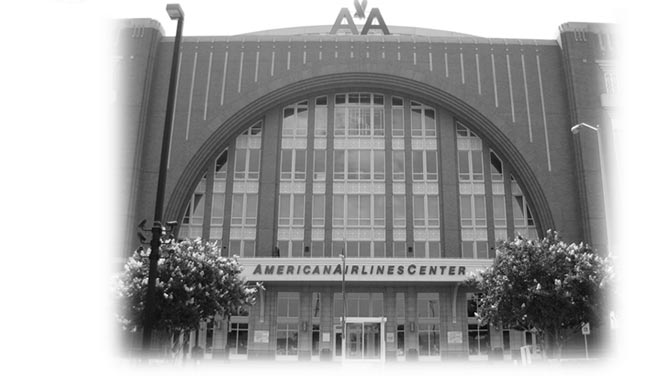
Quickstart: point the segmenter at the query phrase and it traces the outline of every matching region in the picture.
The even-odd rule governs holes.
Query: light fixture
[[[168,14],[172,20],[182,19],[184,16],[184,14],[180,4],[167,4],[166,9],[166,10]]]

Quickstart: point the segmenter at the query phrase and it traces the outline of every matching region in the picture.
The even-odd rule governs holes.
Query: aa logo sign
[[[355,35],[367,35],[370,30],[378,30],[385,35],[389,35],[390,33],[378,8],[372,8],[366,19],[366,16],[367,0],[360,1],[358,0],[354,0],[355,12],[354,17],[358,18],[362,20],[365,18],[366,20],[360,34],[351,14],[347,8],[342,8],[329,34],[337,34],[339,30],[346,30]]]

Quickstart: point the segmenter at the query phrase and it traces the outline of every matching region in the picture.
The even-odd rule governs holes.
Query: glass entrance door
[[[385,359],[385,349],[384,332],[385,318],[381,317],[361,317],[357,318],[348,318],[346,321],[346,346],[344,359],[355,360],[381,360]]]

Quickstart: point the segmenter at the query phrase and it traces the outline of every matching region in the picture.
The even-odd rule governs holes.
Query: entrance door
[[[346,319],[346,346],[343,359],[356,360],[385,360],[385,344],[384,335],[385,317],[356,317]]]

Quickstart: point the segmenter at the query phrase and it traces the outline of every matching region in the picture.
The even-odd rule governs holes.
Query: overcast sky
[[[625,18],[625,1],[580,0],[576,1],[560,0],[533,1],[513,0],[464,0],[460,1],[420,0],[368,0],[367,10],[378,7],[387,25],[429,28],[465,33],[482,37],[511,38],[556,39],[559,24],[570,21],[617,22]],[[342,7],[354,10],[354,0],[260,0],[226,1],[182,0],[180,3],[186,15],[184,30],[186,36],[206,36],[232,35],[270,29],[314,25],[332,25]],[[118,1],[87,2],[87,6],[93,7],[96,12],[114,18],[128,18],[139,17],[152,18],[161,22],[167,34],[172,35],[176,24],[170,20],[165,11],[166,1]]]

